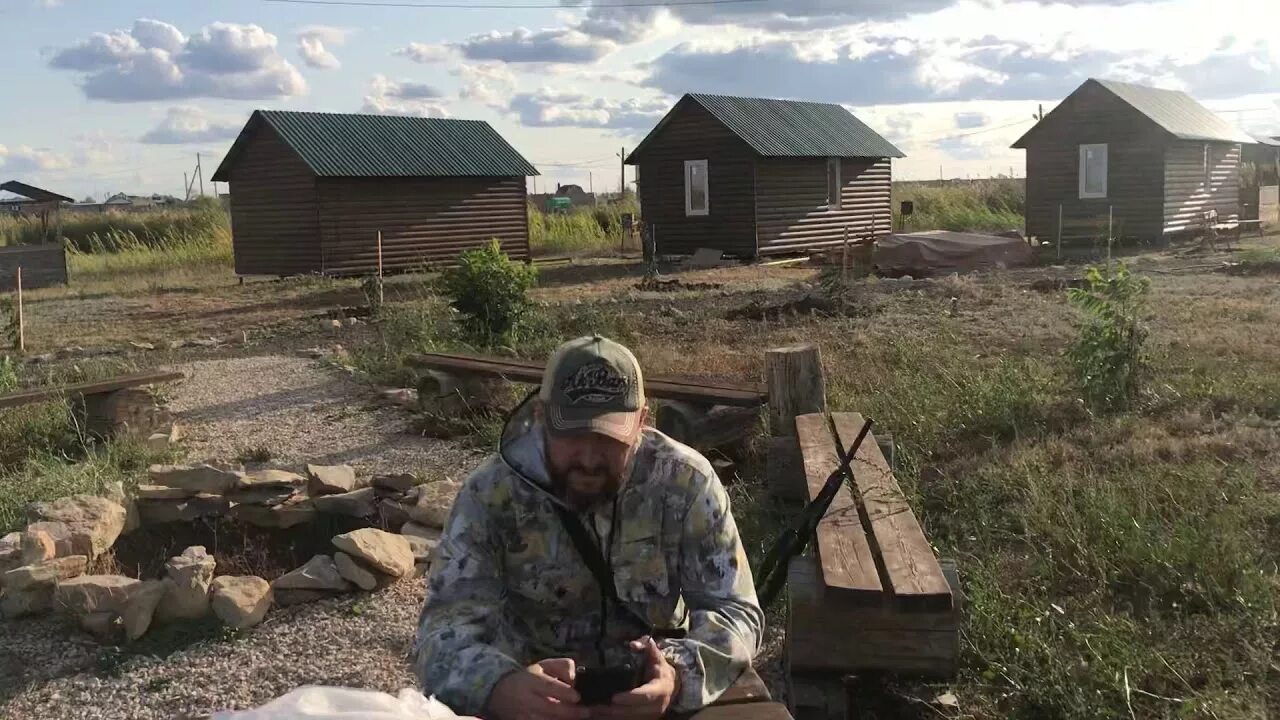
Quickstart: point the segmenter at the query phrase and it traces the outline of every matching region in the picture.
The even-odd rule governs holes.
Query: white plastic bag
[[[213,720],[465,720],[433,697],[429,698],[414,689],[403,689],[395,696],[376,691],[322,686],[303,686],[256,709],[214,713]]]

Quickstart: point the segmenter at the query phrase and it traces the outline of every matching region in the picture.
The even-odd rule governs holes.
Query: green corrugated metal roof
[[[434,177],[457,176],[521,176],[538,175],[537,170],[485,121],[386,115],[347,114],[259,110],[255,112],[213,177],[222,181],[257,120],[273,128],[319,177]]]
[[[840,105],[823,103],[688,93],[654,129],[627,159],[630,163],[661,130],[685,101],[697,102],[763,157],[905,157],[902,152]]]
[[[1089,79],[1081,87],[1094,83],[1111,93],[1179,140],[1242,143],[1253,143],[1253,138],[1227,121],[1206,108],[1186,93],[1109,80]],[[1040,126],[1036,125],[1014,144],[1015,148],[1024,147],[1024,143]]]
[[[1179,139],[1249,143],[1253,141],[1252,137],[1203,106],[1186,93],[1108,80],[1096,80],[1099,84],[1120,98]]]

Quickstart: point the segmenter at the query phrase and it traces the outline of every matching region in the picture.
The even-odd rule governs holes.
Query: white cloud
[[[449,46],[441,44],[434,44],[413,42],[407,46],[393,52],[394,55],[406,57],[411,60],[422,64],[441,62],[452,59],[456,52]]]
[[[592,63],[607,55],[618,47],[612,40],[594,38],[577,30],[566,28],[531,31],[522,27],[507,33],[496,31],[475,35],[456,45],[465,57],[475,60],[493,60],[514,63]]]
[[[365,96],[362,111],[375,114],[413,115],[425,117],[450,117],[451,113],[440,100],[441,94],[431,86],[421,83],[394,81],[382,75],[375,75],[371,81],[369,93]]]
[[[20,145],[10,148],[0,144],[0,166],[12,174],[32,173],[61,170],[71,167],[72,163],[69,157],[64,154],[57,153],[47,148],[35,148],[25,145]]]
[[[326,70],[339,68],[342,64],[329,48],[345,44],[348,31],[343,28],[315,25],[302,28],[298,33],[298,51],[304,62],[312,68]]]
[[[234,118],[211,115],[196,106],[182,105],[169,108],[164,119],[140,138],[140,142],[148,144],[178,144],[201,143],[227,140],[237,136],[242,126],[242,121]]]
[[[277,37],[258,26],[214,22],[187,38],[174,26],[154,20],[139,19],[130,31],[95,33],[86,40],[56,52],[49,61],[50,67],[82,73],[80,85],[87,98],[117,102],[126,102],[205,97],[240,99],[265,99],[297,96],[306,92],[306,83],[297,69],[277,52]]]
[[[517,78],[504,63],[475,63],[459,65],[449,72],[461,80],[462,86],[459,92],[459,99],[469,100],[492,106],[504,106],[517,84]]]
[[[572,127],[623,130],[649,129],[670,109],[670,102],[660,98],[645,100],[628,99],[614,100],[593,97],[571,92],[557,92],[548,88],[541,88],[535,92],[516,94],[509,103],[507,109],[518,116],[522,125],[534,127]]]

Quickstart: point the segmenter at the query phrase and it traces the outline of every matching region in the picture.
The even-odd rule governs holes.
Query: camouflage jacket
[[[618,597],[632,612],[609,611],[602,643],[597,643],[603,618],[600,589],[556,514],[544,467],[542,429],[528,424],[471,475],[456,500],[434,560],[415,645],[417,676],[422,687],[461,714],[481,713],[494,686],[504,675],[546,658],[571,657],[584,665],[615,664],[627,660],[626,642],[646,634],[640,618],[659,628],[685,628],[685,638],[659,640],[659,647],[680,675],[681,689],[672,710],[695,710],[715,700],[750,663],[759,646],[765,620],[756,598],[750,568],[722,485],[704,456],[648,427],[616,501],[579,515],[612,567]],[[620,515],[616,533],[610,533],[614,507]]]

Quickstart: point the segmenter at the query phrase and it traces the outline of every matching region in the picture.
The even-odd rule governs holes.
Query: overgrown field
[[[893,207],[895,227],[904,227],[908,230],[996,231],[1021,230],[1024,224],[1025,202],[1025,182],[1020,179],[998,179],[913,182],[896,182],[893,189]],[[900,216],[901,201],[913,201],[914,213],[905,219]]]
[[[621,216],[628,213],[639,219],[640,209],[634,195],[628,195],[622,203],[603,204],[593,208],[577,208],[567,212],[548,212],[529,204],[530,247],[536,256],[560,255],[606,255],[618,253],[622,248],[623,234]]]
[[[377,343],[358,352],[358,363],[374,374],[409,382],[402,355],[416,349],[471,347],[537,357],[562,339],[593,330],[616,336],[633,346],[648,371],[749,379],[758,377],[764,348],[814,341],[823,351],[831,407],[865,413],[897,441],[897,475],[940,555],[957,559],[966,595],[962,671],[956,683],[923,687],[904,682],[896,691],[928,701],[947,688],[957,695],[964,718],[1260,718],[1273,714],[1280,687],[1280,569],[1280,374],[1275,371],[1275,347],[1280,346],[1280,295],[1272,276],[1150,275],[1153,289],[1140,323],[1148,332],[1139,387],[1114,403],[1089,394],[1064,352],[1082,336],[1104,354],[1113,348],[1078,329],[1087,318],[1060,292],[1031,292],[1028,274],[928,281],[861,281],[841,290],[843,311],[822,314],[778,312],[761,321],[743,319],[744,298],[696,291],[663,295],[637,291],[634,277],[619,278],[592,288],[626,303],[590,302],[581,287],[549,288],[538,297],[562,303],[531,306],[521,327],[487,347],[440,312],[446,301],[424,288],[420,299],[388,309]],[[751,557],[757,560],[781,523],[758,474],[761,456],[742,457],[743,478],[732,489]],[[785,306],[796,295],[774,292],[752,296],[752,304]],[[458,429],[492,443],[491,420]],[[707,278],[729,279],[731,270]]]

